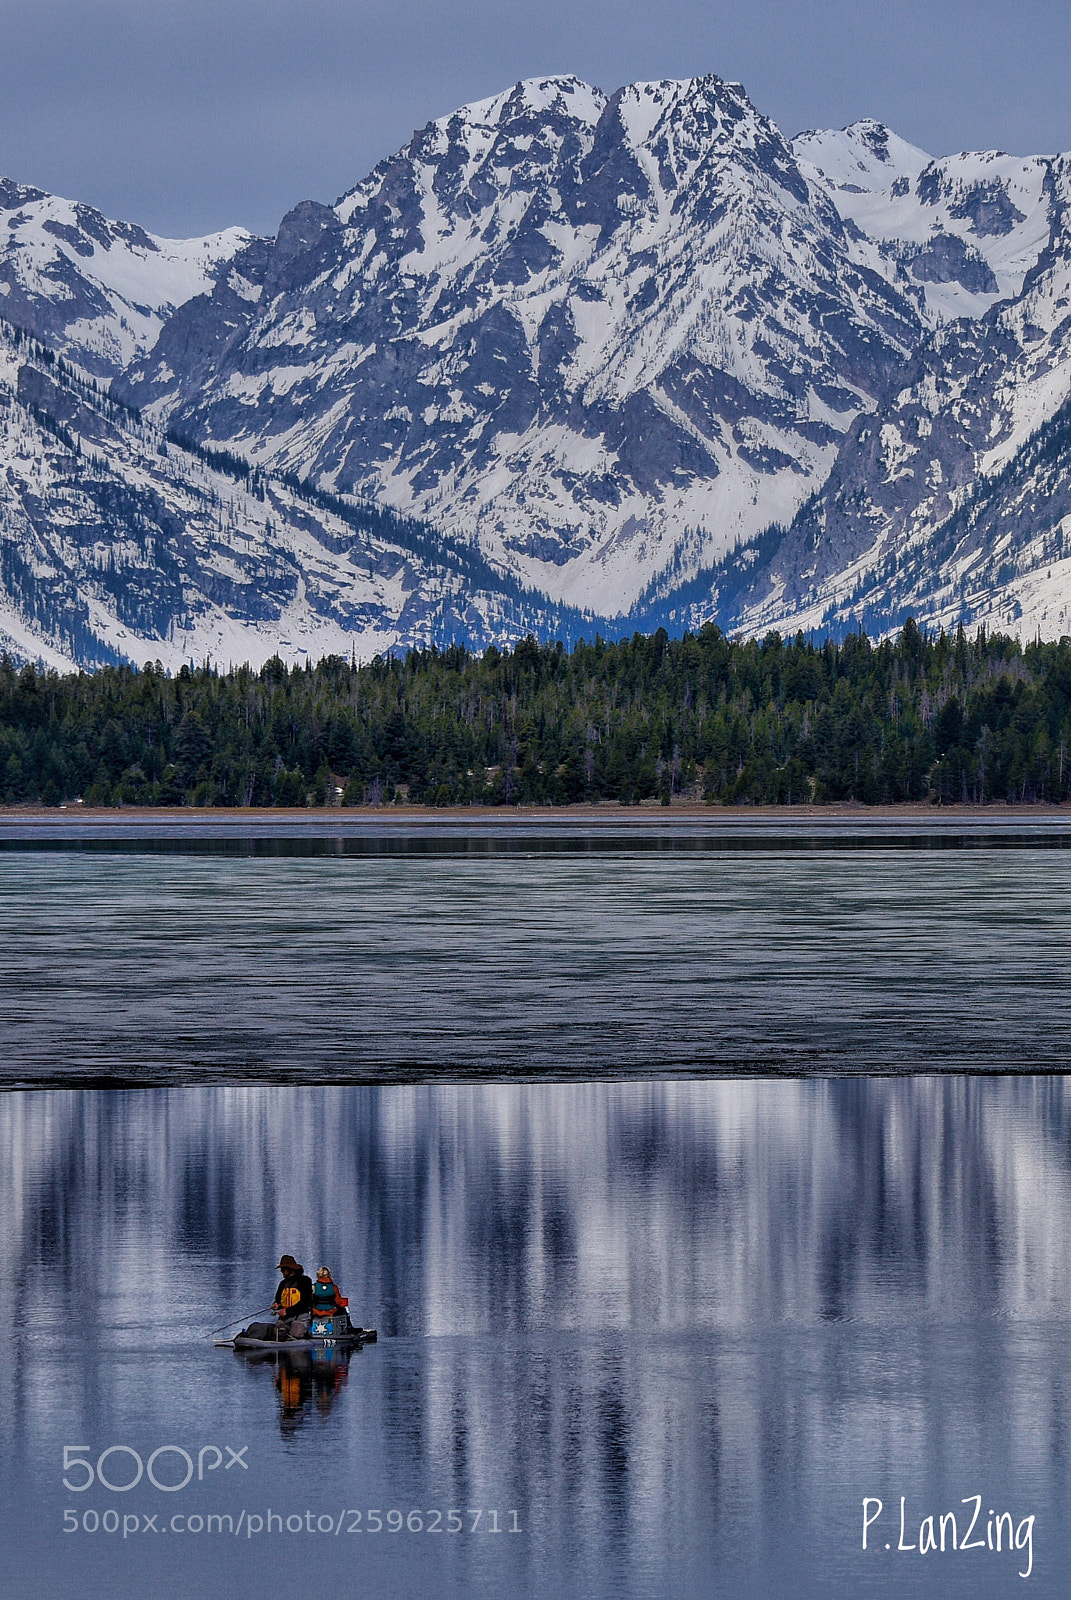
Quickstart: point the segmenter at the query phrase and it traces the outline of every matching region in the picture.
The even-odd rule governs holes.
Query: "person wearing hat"
[[[292,1255],[284,1254],[279,1261],[279,1269],[283,1274],[271,1309],[276,1314],[278,1337],[303,1338],[308,1334],[308,1316],[312,1302],[312,1283],[303,1268]]]

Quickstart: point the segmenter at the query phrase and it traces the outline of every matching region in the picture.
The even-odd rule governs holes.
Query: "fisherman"
[[[303,1268],[292,1255],[284,1254],[278,1265],[283,1274],[271,1310],[277,1316],[274,1323],[253,1322],[245,1331],[245,1337],[274,1342],[306,1338],[308,1331],[308,1317],[312,1296],[312,1285]]]
[[[312,1301],[312,1284],[304,1269],[291,1254],[284,1254],[279,1261],[279,1269],[283,1274],[271,1309],[276,1315],[276,1338],[300,1339],[307,1337],[308,1329],[308,1316]]]

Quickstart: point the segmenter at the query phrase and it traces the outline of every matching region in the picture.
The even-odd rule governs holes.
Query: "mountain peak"
[[[585,82],[575,75],[525,78],[494,95],[469,103],[446,115],[438,118],[430,125],[448,132],[463,124],[498,128],[516,121],[556,114],[562,114],[593,126],[604,109],[607,98],[603,91]]]
[[[789,144],[740,87],[713,75],[627,84],[608,96],[572,77],[529,79],[430,123],[335,207],[336,229],[319,213],[293,233],[298,249],[279,271],[280,239],[261,296],[239,307],[221,284],[200,332],[165,341],[156,367],[123,389],[129,401],[175,411],[185,432],[314,477],[331,490],[375,498],[478,542],[493,563],[561,602],[583,592],[591,603],[617,613],[679,555],[682,528],[691,529],[690,565],[794,510],[861,405],[867,407],[918,336],[915,305],[859,270],[828,201],[816,207]],[[207,372],[184,351],[220,350]]]
[[[251,235],[238,227],[198,239],[172,240],[150,234],[136,224],[109,219],[93,207],[0,178],[0,308],[5,321],[47,339],[56,350],[98,377],[113,377],[152,348],[168,316],[190,298],[211,289],[220,268],[250,242]]]
[[[713,73],[690,78],[640,81],[620,87],[610,98],[610,104],[620,107],[631,135],[641,143],[662,122],[667,120],[685,122],[699,120],[714,134],[721,127],[732,127],[749,118],[765,121],[752,103],[742,85],[722,79]]]
[[[175,435],[314,482],[317,493],[368,500],[426,524],[419,538],[467,552],[493,590],[507,583],[609,616],[668,603],[701,585],[727,625],[776,626],[796,605],[817,628],[836,593],[855,594],[852,561],[882,562],[906,528],[912,541],[958,510],[969,485],[1002,465],[1066,395],[1071,189],[1065,162],[982,153],[932,159],[873,117],[789,142],[738,85],[711,75],[626,84],[608,95],[572,75],[532,77],[430,122],[333,207],[307,200],[287,213],[275,240],[169,242],[18,185],[0,183],[0,312],[68,354],[75,325],[112,339],[100,371],[128,363],[113,393],[143,410],[115,473],[137,479],[141,451],[182,527],[196,524],[187,469],[166,467],[151,430],[166,419]],[[83,469],[61,433],[39,438],[48,374],[0,377],[22,400],[29,455],[56,460],[74,481]],[[231,532],[208,519],[204,593],[228,594]],[[1071,512],[1031,475],[1047,571],[1052,516]],[[816,494],[825,498],[768,565],[772,525],[787,527]],[[241,517],[268,550],[267,504],[252,492]],[[734,598],[710,597],[731,579],[732,550],[743,543]],[[338,618],[357,618],[342,586],[326,604]],[[873,590],[890,606],[907,592],[896,577]],[[135,356],[181,294],[150,355]],[[373,606],[381,620],[391,605],[383,588]]]
[[[903,179],[912,184],[932,159],[928,153],[908,143],[886,125],[873,119],[862,119],[837,130],[810,130],[800,133],[790,142],[797,158],[813,167],[829,186],[850,194],[889,192]]]

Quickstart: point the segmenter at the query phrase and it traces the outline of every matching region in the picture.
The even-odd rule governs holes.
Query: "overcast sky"
[[[236,223],[271,233],[285,210],[302,198],[335,199],[427,120],[527,76],[573,72],[608,91],[630,80],[714,73],[743,82],[753,100],[788,133],[874,115],[933,153],[993,146],[1021,153],[1071,149],[1071,4],[1064,0],[769,0],[540,0],[301,0],[0,0],[0,173],[76,198],[165,234],[192,235]]]

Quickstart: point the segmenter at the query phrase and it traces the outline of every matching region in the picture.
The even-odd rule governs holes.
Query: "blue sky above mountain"
[[[710,73],[744,82],[753,101],[788,134],[805,127],[835,127],[871,115],[930,152],[1002,148],[1021,153],[1071,149],[1071,107],[1065,89],[1071,58],[1071,32],[1062,0],[1023,0],[1015,8],[984,0],[752,0],[679,0],[671,7],[621,0],[609,12],[601,0],[548,0],[537,8],[489,0],[225,0],[172,0],[164,7],[133,0],[0,0],[0,173],[97,206],[110,216],[135,217],[149,230],[177,238],[239,224],[268,233],[300,196],[331,201],[429,119],[527,77],[573,72],[609,93],[625,82]]]

